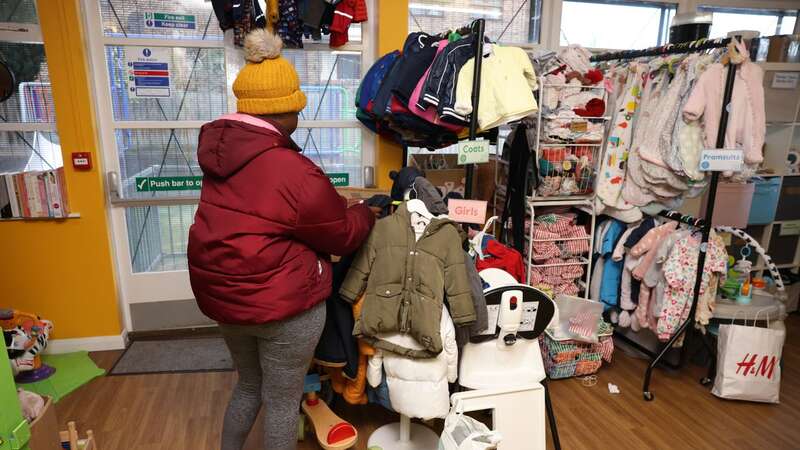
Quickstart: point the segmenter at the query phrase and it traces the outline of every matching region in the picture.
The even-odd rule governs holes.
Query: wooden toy
[[[75,422],[72,421],[68,423],[68,430],[60,432],[61,447],[65,450],[99,450],[92,430],[86,430],[87,439],[80,439]]]
[[[301,409],[314,428],[317,439],[321,447],[325,450],[340,450],[349,448],[355,445],[358,439],[358,434],[356,429],[349,423],[343,420],[330,410],[326,403],[319,399],[315,392],[306,393],[306,397],[302,402]]]

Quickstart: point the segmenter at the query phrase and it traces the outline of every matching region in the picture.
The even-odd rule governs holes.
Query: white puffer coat
[[[367,379],[371,386],[376,387],[381,383],[383,367],[385,370],[390,399],[393,409],[399,413],[410,417],[428,419],[445,417],[450,408],[448,383],[453,383],[457,380],[458,354],[454,326],[446,307],[443,307],[440,330],[444,350],[434,358],[424,359],[414,359],[379,350],[369,360]],[[410,335],[396,333],[381,334],[380,339],[387,340],[404,348],[417,349],[424,348]]]

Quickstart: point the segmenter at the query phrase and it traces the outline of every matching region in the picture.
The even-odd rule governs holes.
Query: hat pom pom
[[[246,60],[253,63],[259,63],[267,59],[274,59],[280,56],[283,43],[280,37],[264,29],[257,29],[246,35],[244,46]]]

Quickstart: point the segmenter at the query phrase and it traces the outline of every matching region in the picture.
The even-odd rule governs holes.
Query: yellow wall
[[[401,49],[408,32],[408,0],[379,0],[378,10],[378,57],[397,49]],[[376,159],[376,176],[378,188],[385,190],[390,189],[392,182],[388,175],[390,170],[396,170],[402,167],[402,149],[400,145],[383,138],[379,138],[377,146]]]
[[[10,307],[38,314],[54,322],[55,328],[54,338],[70,338],[96,336],[119,335],[121,331],[107,217],[104,204],[104,194],[95,128],[95,119],[88,76],[87,55],[83,40],[81,19],[78,0],[38,0],[37,5],[49,68],[56,113],[57,126],[64,157],[71,209],[81,214],[80,218],[61,221],[17,221],[0,223],[0,287],[0,307]],[[68,155],[75,150],[92,152],[94,167],[90,172],[74,172]]]

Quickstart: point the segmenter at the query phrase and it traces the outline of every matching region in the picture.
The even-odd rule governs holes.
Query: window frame
[[[792,0],[635,0],[642,3],[653,3],[674,4],[677,8],[677,13],[683,13],[694,9],[700,5],[719,8],[734,8],[760,10],[791,10],[798,9],[796,1]],[[542,7],[540,44],[534,47],[554,49],[560,48],[560,30],[562,10],[562,0],[546,0]],[[589,48],[593,51],[600,52],[614,49]],[[800,17],[797,22],[800,23]]]
[[[208,121],[201,120],[118,120],[114,118],[111,94],[108,88],[110,84],[105,57],[105,47],[110,46],[139,46],[169,48],[206,49],[219,49],[224,52],[227,108],[228,112],[236,112],[236,100],[231,88],[235,77],[230,75],[228,68],[235,64],[233,58],[241,58],[240,49],[234,46],[232,32],[225,32],[223,39],[194,39],[123,37],[107,36],[104,31],[103,19],[100,10],[100,0],[82,0],[86,22],[86,40],[91,56],[95,98],[101,140],[106,150],[106,171],[120,173],[119,160],[108,156],[116,147],[115,129],[162,129],[199,128]],[[326,43],[305,43],[302,50],[319,51],[358,52],[361,57],[361,78],[375,61],[374,40],[377,36],[377,14],[371,14],[370,20],[362,24],[361,41],[348,43],[341,47],[333,49]],[[361,168],[374,165],[375,160],[376,138],[355,118],[351,120],[299,120],[298,129],[332,128],[356,128],[361,130]],[[122,198],[117,189],[110,189],[111,204],[122,206],[140,204],[142,200]],[[154,199],[147,200],[148,204],[175,204],[175,199]],[[368,11],[375,11],[377,0],[367,0]],[[200,192],[185,196],[185,201],[197,201]],[[212,26],[216,26],[216,18],[212,17]]]
[[[563,14],[563,2],[582,3],[602,5],[612,5],[638,7],[643,7],[661,10],[661,14],[659,26],[658,42],[656,46],[668,43],[669,37],[669,10],[673,8],[676,15],[680,10],[680,5],[678,1],[664,0],[554,0],[557,5],[558,15],[552,19],[556,21],[558,25],[554,30],[555,36],[551,38],[556,48],[562,48],[566,46],[561,45],[561,25]],[[595,53],[600,53],[608,51],[618,51],[627,49],[621,49],[597,47],[585,47]]]
[[[707,13],[714,13],[751,15],[768,16],[778,16],[775,32],[769,35],[779,35],[782,22],[785,17],[795,17],[797,21],[795,27],[800,20],[800,5],[796,5],[791,9],[779,9],[760,7],[730,6],[722,6],[714,5],[712,1],[707,3],[697,4],[697,11]],[[788,13],[795,10],[794,16]]]
[[[31,23],[0,22],[0,42],[16,44],[30,44],[45,45],[39,24]],[[56,121],[54,117],[52,122],[4,122],[0,121],[0,132],[7,132],[11,133],[18,132],[36,132],[53,133],[57,135],[58,131]],[[63,148],[62,150],[62,159],[63,157]]]
[[[545,12],[550,0],[539,0],[541,2],[539,6],[540,11],[539,18],[538,42],[518,42],[500,41],[501,44],[527,49],[533,50],[543,46],[542,41],[545,37],[545,23],[546,17]],[[501,18],[492,18],[485,14],[482,18],[487,22],[498,22],[505,25],[502,19],[502,0],[471,0],[469,8],[491,7],[490,2],[496,1],[500,2],[499,9],[501,13]],[[438,14],[424,14],[423,17],[435,19],[444,17],[447,13],[447,10]],[[421,9],[410,5],[414,4],[416,0],[408,0],[408,7],[409,21],[411,21],[413,15],[411,9]],[[517,11],[512,11],[512,20],[516,18]],[[408,33],[420,31],[409,27]],[[528,0],[529,4],[538,0]],[[429,32],[432,30],[423,30]],[[489,37],[495,38],[494,35]],[[529,6],[525,4],[521,6]],[[466,23],[461,25],[468,25]]]

